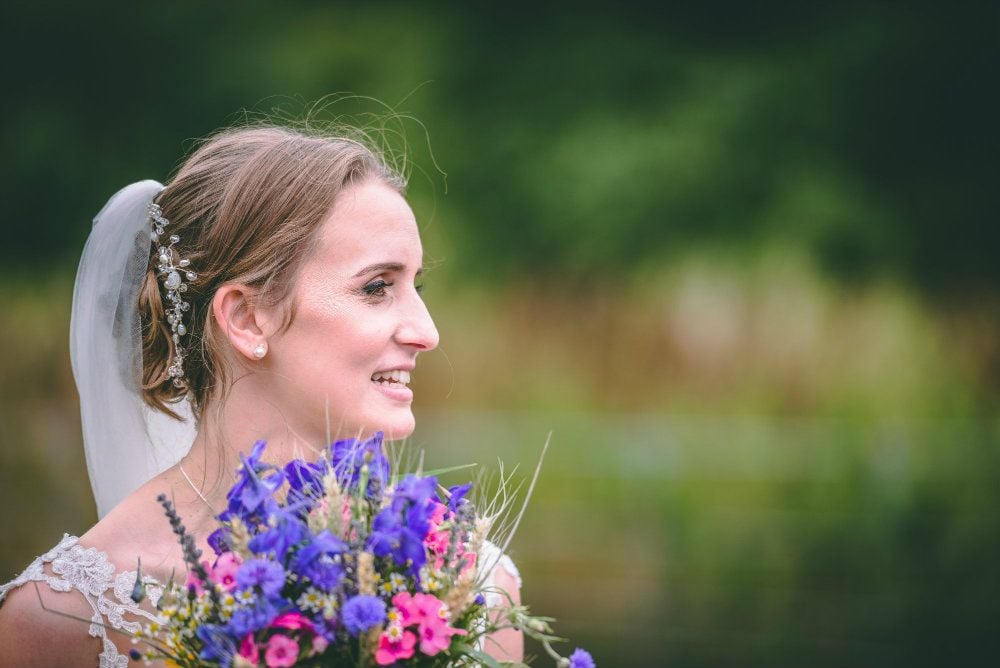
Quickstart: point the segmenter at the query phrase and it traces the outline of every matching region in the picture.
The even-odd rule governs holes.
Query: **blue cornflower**
[[[242,563],[237,572],[237,589],[241,591],[252,588],[257,587],[268,597],[278,597],[285,583],[285,573],[281,565],[273,561],[265,559],[252,559]]]
[[[348,549],[347,543],[325,530],[314,537],[304,546],[300,549],[295,558],[295,570],[298,574],[307,578],[318,588],[325,591],[331,590],[338,586],[344,575],[344,569],[335,557]]]
[[[278,607],[268,600],[258,599],[250,605],[239,607],[233,614],[228,623],[228,628],[231,635],[236,638],[243,638],[248,634],[267,628],[277,617],[279,613]]]
[[[586,651],[578,647],[569,657],[569,668],[595,668],[596,665],[591,655]]]
[[[383,622],[386,617],[386,605],[379,597],[367,595],[358,595],[350,599],[345,603],[341,613],[341,619],[345,627],[351,635],[356,636]]]
[[[340,440],[331,445],[331,463],[341,483],[353,492],[358,488],[361,468],[367,463],[369,471],[369,480],[365,493],[370,499],[379,496],[387,484],[390,476],[390,465],[382,447],[383,432],[376,432],[372,437],[364,441],[353,439]]]

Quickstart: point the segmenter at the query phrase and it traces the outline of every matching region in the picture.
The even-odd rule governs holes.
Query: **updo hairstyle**
[[[356,138],[324,136],[274,125],[224,130],[202,142],[155,199],[169,223],[168,232],[181,237],[174,259],[188,258],[197,278],[189,281],[184,298],[192,307],[183,315],[188,334],[180,341],[187,351],[183,369],[187,388],[176,388],[167,372],[175,349],[167,321],[161,282],[156,272],[156,247],[151,248],[149,268],[137,300],[143,336],[142,365],[142,393],[144,401],[155,409],[177,418],[170,406],[189,395],[196,420],[217,388],[224,396],[228,383],[223,353],[228,343],[219,327],[212,325],[211,301],[218,287],[235,281],[255,289],[254,306],[269,308],[288,301],[301,267],[317,243],[319,228],[337,195],[352,185],[376,179],[403,194],[406,180],[387,165],[381,154]],[[283,328],[287,328],[296,316],[290,304],[284,315]]]

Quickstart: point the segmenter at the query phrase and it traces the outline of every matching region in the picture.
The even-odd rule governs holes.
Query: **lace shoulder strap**
[[[508,555],[501,552],[498,546],[488,540],[483,543],[477,559],[479,576],[483,578],[484,585],[487,589],[485,595],[487,606],[494,607],[502,604],[505,599],[498,591],[489,591],[490,588],[495,588],[495,573],[497,568],[501,568],[514,578],[519,589],[522,587],[522,581],[518,570],[514,563]]]
[[[139,607],[130,599],[136,576],[136,571],[123,571],[116,574],[115,567],[108,559],[107,554],[94,548],[86,548],[80,545],[77,537],[65,534],[62,540],[52,549],[36,558],[18,577],[6,584],[0,586],[0,605],[11,590],[30,582],[43,582],[56,592],[77,591],[86,599],[92,611],[89,635],[101,639],[103,649],[98,658],[99,668],[127,668],[128,657],[119,653],[116,646],[108,637],[106,626],[129,633],[140,630],[141,620],[155,621],[152,613]],[[163,588],[155,579],[144,575],[149,601],[154,607],[161,596]]]

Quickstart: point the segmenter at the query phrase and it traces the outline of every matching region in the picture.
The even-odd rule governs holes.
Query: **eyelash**
[[[378,279],[366,285],[361,289],[367,297],[380,298],[385,297],[386,295],[385,289],[394,285],[394,282],[388,282],[383,279]],[[424,284],[418,284],[414,286],[416,291],[419,294],[423,292],[424,288]]]
[[[377,279],[366,285],[362,289],[367,296],[380,298],[386,296],[385,289],[392,286],[394,284],[381,279]]]

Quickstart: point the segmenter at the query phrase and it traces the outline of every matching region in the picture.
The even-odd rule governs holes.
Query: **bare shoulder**
[[[161,475],[127,497],[80,538],[80,543],[98,549],[106,554],[109,561],[119,570],[136,570],[137,560],[141,557],[143,572],[163,582],[174,570],[183,569],[182,554],[176,538],[167,519],[155,498],[160,491],[171,491],[161,482]]]
[[[175,567],[179,554],[168,523],[159,512],[155,502],[143,504],[140,496],[126,500],[79,538],[67,535],[56,547],[34,560],[14,584],[0,605],[0,665],[33,666],[94,666],[104,659],[111,659],[128,651],[132,646],[127,634],[132,625],[144,622],[152,612],[133,605],[122,592],[127,580],[134,577],[140,556],[144,580],[154,584],[164,582]],[[114,609],[113,619],[107,616]]]
[[[101,639],[89,636],[87,620],[93,615],[93,611],[83,596],[78,591],[55,592],[43,583],[28,582],[10,592],[0,607],[0,653],[5,665],[33,667],[54,666],[77,666],[96,665],[102,649]]]

